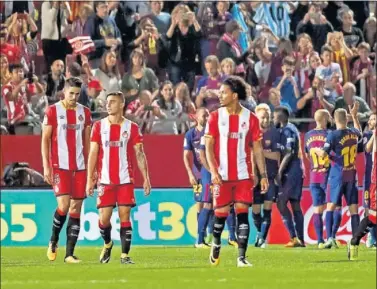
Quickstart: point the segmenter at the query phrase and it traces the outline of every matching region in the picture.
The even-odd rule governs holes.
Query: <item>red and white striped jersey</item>
[[[262,133],[260,129],[258,118],[250,111],[243,107],[241,111],[238,115],[230,115],[225,107],[223,107],[211,113],[207,124],[205,133],[206,137],[212,137],[215,141],[214,151],[219,173],[223,181],[233,181],[249,179],[252,177],[251,148],[253,142],[262,140]]]
[[[7,95],[11,94],[14,89],[15,89],[16,85],[11,82],[7,83],[9,84],[3,86],[2,91],[3,98],[7,109],[7,115],[8,121],[16,120],[19,121],[24,119],[25,117],[27,108],[26,107],[28,102],[28,98],[27,98],[29,90],[28,86],[23,86],[20,91],[16,99],[14,100],[9,100]]]
[[[143,142],[142,137],[138,125],[125,118],[121,124],[111,124],[107,117],[94,123],[91,136],[91,142],[95,142],[99,144],[99,152],[97,168],[99,177],[98,179],[100,184],[115,185],[133,183],[134,179],[133,177],[132,154],[134,150],[134,146]]]
[[[377,129],[374,130],[374,135],[373,152],[372,158],[373,160],[372,172],[371,179],[371,183],[376,184],[377,184],[377,149]]]
[[[52,126],[51,155],[52,167],[65,170],[74,171],[86,169],[84,154],[84,129],[91,125],[91,114],[89,109],[81,104],[77,104],[76,109],[66,109],[66,108],[61,100],[53,105],[49,106],[46,110],[43,124],[46,125]]]

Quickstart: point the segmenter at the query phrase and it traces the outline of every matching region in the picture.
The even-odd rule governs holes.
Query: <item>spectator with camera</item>
[[[29,106],[29,100],[31,96],[36,94],[40,96],[44,95],[44,90],[42,85],[39,81],[37,76],[33,75],[29,75],[25,79],[24,71],[22,65],[18,64],[15,64],[10,66],[11,79],[8,84],[7,84],[2,87],[2,96],[5,102],[7,110],[8,126],[8,130],[10,134],[15,134],[15,126],[19,123],[24,120],[26,115],[29,114],[37,119],[39,117],[33,112]]]
[[[283,73],[284,73],[282,77],[278,77],[273,84],[273,87],[280,91],[283,101],[288,103],[294,113],[297,109],[297,100],[300,98],[301,94],[300,90],[299,85],[295,76],[294,77],[295,65],[295,58],[288,56],[284,58],[282,68]]]
[[[172,22],[166,34],[167,42],[167,48],[169,55],[169,59],[168,70],[169,78],[172,82],[175,85],[182,81],[187,83],[191,92],[194,87],[196,67],[196,58],[199,52],[199,43],[202,35],[200,26],[193,12],[191,12],[187,5],[179,4],[174,9],[172,13]]]
[[[95,51],[89,54],[90,65],[93,70],[99,67],[101,62],[101,58],[105,51],[110,49],[115,50],[122,44],[121,34],[113,18],[109,16],[109,5],[107,1],[96,1],[94,3],[95,15],[90,18],[89,19],[84,30],[84,34],[90,36],[93,41],[95,45]]]

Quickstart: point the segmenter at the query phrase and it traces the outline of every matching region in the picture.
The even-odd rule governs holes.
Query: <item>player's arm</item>
[[[199,149],[199,155],[200,161],[205,169],[208,171],[210,171],[210,168],[206,158],[205,149],[205,137],[201,137],[201,139]]]
[[[142,143],[138,143],[134,146],[138,167],[143,177],[144,181],[143,188],[144,186],[144,191],[145,195],[149,195],[151,190],[148,167],[146,157],[144,151],[143,145]]]
[[[96,180],[95,172],[100,146],[98,142],[92,141],[90,143],[90,147],[88,156],[87,175],[87,182],[86,191],[87,195],[88,195],[92,196],[94,192],[94,188]]]
[[[365,148],[365,152],[370,153],[373,151],[373,147],[375,140],[375,134],[372,134],[372,135],[368,142],[366,143]]]
[[[254,141],[253,144],[253,159],[258,170],[262,178],[267,178],[266,168],[265,159],[263,152],[263,148],[262,143],[259,139],[259,141]]]
[[[183,153],[183,160],[186,171],[189,178],[190,183],[192,186],[197,185],[197,181],[193,173],[192,172],[192,164],[191,157],[193,148],[192,148],[190,139],[189,132],[187,132],[184,138]]]
[[[215,140],[214,138],[208,135],[205,138],[205,149],[207,161],[210,171],[212,178],[213,185],[214,184],[220,185],[222,182],[221,176],[219,174],[217,168],[217,162],[216,162],[214,150]]]
[[[43,124],[42,136],[41,145],[41,150],[42,158],[44,173],[44,179],[48,184],[52,185],[52,172],[50,162],[50,155],[51,141],[53,128],[52,126],[47,124]]]
[[[362,131],[362,130],[360,122],[358,116],[359,107],[360,105],[358,101],[355,101],[353,107],[349,106],[349,110],[352,117],[353,123],[354,123],[354,127],[360,132],[361,135]]]

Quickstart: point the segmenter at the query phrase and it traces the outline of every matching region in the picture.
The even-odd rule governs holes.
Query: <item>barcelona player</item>
[[[371,175],[370,198],[369,214],[368,217],[364,218],[357,229],[351,240],[348,244],[348,256],[349,260],[354,261],[358,259],[358,247],[362,238],[372,229],[376,229],[376,216],[377,204],[376,206],[377,201],[376,197],[377,175],[377,129],[374,129],[374,133],[367,146],[368,150],[373,146],[373,167]]]
[[[237,234],[238,250],[237,267],[249,267],[253,265],[246,259],[246,254],[250,230],[249,221],[249,208],[253,201],[253,180],[251,158],[252,149],[257,166],[261,176],[261,191],[266,192],[269,187],[262,144],[262,133],[260,129],[258,118],[239,103],[247,98],[246,84],[242,78],[235,76],[230,76],[223,83],[220,89],[219,99],[221,107],[217,110],[211,113],[206,127],[205,138],[205,144],[207,161],[210,168],[213,187],[213,191],[215,214],[213,234],[213,241],[210,254],[210,264],[217,266],[220,261],[221,237],[230,209],[230,205],[234,203],[237,221]]]
[[[201,139],[204,134],[204,130],[209,114],[208,110],[204,108],[199,108],[196,112],[197,125],[186,132],[184,140],[184,147],[183,158],[186,170],[189,177],[190,184],[193,186],[197,208],[198,234],[198,238],[195,244],[195,248],[201,248],[210,247],[205,242],[206,229],[212,213],[211,177],[210,172],[202,164],[200,157],[200,153]],[[191,152],[193,156],[193,168],[191,167],[190,158]]]
[[[353,236],[355,234],[360,221],[358,210],[358,194],[356,178],[356,159],[358,142],[361,137],[361,127],[357,116],[359,104],[357,101],[353,107],[349,109],[354,125],[354,129],[347,126],[347,111],[344,109],[337,109],[334,113],[334,118],[337,129],[329,133],[323,148],[316,150],[318,156],[323,158],[332,153],[333,164],[330,170],[329,179],[329,201],[327,205],[326,220],[326,226],[327,240],[324,247],[328,249],[336,245],[336,240],[332,237],[336,234],[333,232],[335,223],[334,220],[334,211],[336,207],[340,207],[342,203],[342,196],[344,196],[351,215],[351,224]]]
[[[256,116],[258,117],[260,123],[260,127],[263,133],[262,146],[263,144],[263,153],[266,160],[266,166],[269,183],[269,188],[267,192],[263,194],[261,190],[261,186],[258,180],[258,171],[256,170],[255,175],[257,178],[253,192],[254,194],[254,201],[252,207],[252,211],[254,223],[257,230],[257,238],[255,243],[255,247],[265,248],[268,234],[271,223],[271,211],[273,202],[276,198],[278,192],[278,188],[274,181],[277,175],[279,166],[280,158],[279,141],[280,143],[280,131],[271,125],[271,111],[269,106],[265,104],[259,104],[255,109]],[[261,207],[263,204],[263,219],[261,215]]]
[[[111,224],[111,219],[115,206],[118,206],[118,212],[120,224],[121,255],[120,260],[121,264],[135,264],[129,255],[131,247],[132,235],[132,226],[130,216],[131,208],[135,206],[133,166],[132,161],[132,154],[135,153],[138,167],[143,177],[143,182],[144,194],[148,196],[151,190],[147,162],[143,147],[143,141],[138,125],[123,117],[123,111],[125,104],[125,99],[122,92],[110,92],[106,97],[106,105],[108,116],[94,123],[91,136],[90,149],[88,161],[88,172],[86,190],[87,196],[93,196],[95,183],[98,181],[98,188],[97,207],[99,211],[99,231],[104,241],[104,245],[99,258],[100,263],[108,263],[111,257],[111,253],[114,243],[111,238],[112,225]],[[98,178],[95,174],[96,169]]]
[[[282,156],[281,162],[276,180],[279,186],[279,191],[277,199],[277,206],[290,236],[290,240],[285,246],[289,248],[298,247],[305,247],[304,240],[304,219],[301,207],[301,201],[303,181],[303,175],[302,154],[300,142],[300,135],[297,129],[293,124],[289,123],[289,110],[285,107],[277,107],[274,112],[274,124],[281,129],[281,133],[280,148]],[[288,202],[290,203],[293,214],[288,207]]]
[[[328,111],[324,109],[316,110],[314,117],[316,122],[316,128],[310,131],[305,134],[305,150],[306,156],[309,161],[311,166],[310,173],[310,190],[312,198],[312,202],[314,207],[314,225],[317,237],[318,247],[320,249],[324,249],[323,226],[323,213],[326,206],[326,196],[328,177],[330,166],[330,160],[328,156],[320,157],[316,154],[316,148],[323,148],[330,130],[327,129],[327,126],[331,118],[331,117]]]
[[[66,254],[64,261],[67,263],[78,263],[81,261],[78,257],[74,256],[74,251],[80,230],[80,216],[82,204],[86,196],[85,192],[86,180],[86,160],[89,150],[91,118],[90,110],[77,102],[81,90],[82,82],[79,78],[70,78],[66,80],[64,90],[64,99],[50,106],[46,110],[43,124],[42,143],[41,141],[44,173],[44,178],[46,182],[52,185],[57,199],[58,206],[54,214],[51,239],[48,247],[47,256],[50,261],[55,261],[57,254],[59,236],[68,214]]]

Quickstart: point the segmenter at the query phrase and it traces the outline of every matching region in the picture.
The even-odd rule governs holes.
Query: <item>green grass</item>
[[[346,247],[330,250],[318,250],[313,247],[294,249],[286,249],[281,246],[269,246],[266,250],[250,248],[248,252],[249,259],[253,264],[253,268],[236,268],[236,249],[224,246],[221,255],[221,264],[217,267],[211,267],[208,262],[208,256],[209,250],[184,247],[133,247],[132,256],[137,265],[121,265],[119,261],[120,251],[118,246],[113,249],[112,259],[109,264],[99,264],[98,259],[101,248],[89,247],[77,248],[76,253],[84,262],[80,264],[67,264],[63,262],[64,248],[60,248],[58,259],[54,262],[49,262],[46,257],[46,248],[36,247],[24,248],[12,247],[1,247],[1,289],[8,289],[45,289],[78,289],[149,288],[211,288],[215,289],[228,288],[245,288],[250,289],[277,288],[281,289],[303,288],[329,288],[333,289],[360,288],[376,288],[376,251],[369,250],[361,246],[359,253],[360,260],[356,262],[347,261]]]

